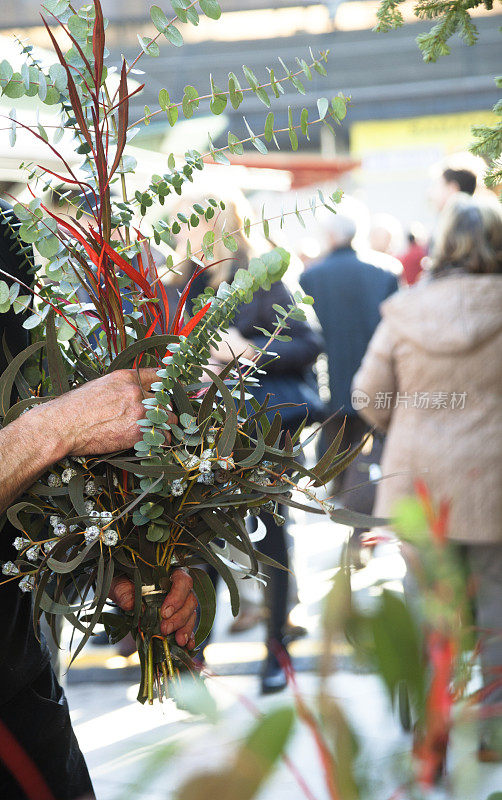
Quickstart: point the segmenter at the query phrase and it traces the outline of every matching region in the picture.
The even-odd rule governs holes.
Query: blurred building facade
[[[201,17],[200,26],[180,25],[186,44],[181,49],[160,41],[160,57],[147,59],[148,79],[144,94],[133,100],[130,120],[142,118],[145,106],[157,108],[159,89],[167,88],[172,99],[181,100],[185,85],[194,85],[201,95],[209,90],[209,71],[218,87],[226,88],[229,70],[239,74],[242,63],[248,65],[264,83],[268,75],[265,66],[274,67],[277,77],[283,72],[276,58],[280,56],[291,70],[297,68],[295,57],[309,59],[309,47],[316,53],[330,50],[326,79],[314,72],[312,82],[305,81],[306,95],[298,95],[290,86],[273,104],[277,126],[287,128],[288,105],[308,107],[311,120],[317,117],[316,100],[322,96],[331,97],[341,91],[352,98],[347,118],[337,130],[336,139],[322,126],[312,126],[309,140],[300,142],[303,152],[350,156],[361,161],[361,169],[354,171],[351,189],[358,189],[373,210],[400,213],[404,225],[417,218],[427,223],[431,217],[425,198],[428,167],[442,156],[469,145],[471,123],[488,121],[498,93],[492,78],[500,71],[500,32],[502,14],[480,13],[475,20],[480,32],[478,43],[471,48],[453,39],[451,54],[435,64],[425,64],[416,44],[416,37],[431,26],[413,22],[412,4],[405,2],[402,7],[407,25],[386,35],[373,32],[377,0],[302,0],[220,0],[225,15],[217,22]],[[149,19],[149,5],[143,0],[102,0],[104,12],[111,22],[107,35],[113,60],[118,63],[121,52],[130,60],[138,53],[137,34],[148,36],[157,33]],[[49,42],[39,23],[40,0],[0,1],[0,33],[14,30],[43,46]],[[266,109],[256,96],[250,94],[237,112],[229,104],[220,120],[211,119],[211,135],[216,144],[225,144],[227,129],[244,138],[247,134],[243,114],[254,131],[262,131]],[[169,124],[159,116],[151,120],[144,143],[157,150],[180,147],[175,131],[170,139]],[[206,132],[200,119],[198,136]],[[281,144],[289,151],[287,134]],[[164,3],[166,14],[171,4]],[[183,144],[188,140],[183,131]]]

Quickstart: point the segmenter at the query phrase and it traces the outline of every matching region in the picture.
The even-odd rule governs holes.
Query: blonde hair
[[[215,235],[215,242],[212,249],[215,257],[209,262],[215,265],[206,272],[208,285],[216,289],[221,282],[230,280],[234,271],[240,266],[247,267],[248,262],[257,251],[257,244],[252,234],[249,238],[244,235],[244,217],[252,218],[252,213],[246,199],[243,195],[236,197],[219,197],[212,193],[211,197],[218,202],[223,201],[225,205],[224,211],[216,207],[214,216],[208,225]],[[170,209],[172,216],[179,212],[187,214],[195,202],[206,206],[206,200],[200,196],[189,196],[185,195],[178,204]],[[192,274],[194,264],[185,260],[179,269],[180,274],[172,279],[171,283],[178,286],[185,284]],[[231,252],[222,241],[222,236],[225,231],[231,234],[237,243],[237,249],[235,253]],[[267,250],[267,244],[260,249]]]
[[[432,272],[437,275],[450,268],[460,268],[467,272],[481,274],[502,272],[502,205],[489,195],[474,197],[461,193],[456,193],[447,205],[441,219],[438,235],[434,246],[432,260]]]

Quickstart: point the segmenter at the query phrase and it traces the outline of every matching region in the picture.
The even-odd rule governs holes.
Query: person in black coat
[[[265,374],[259,376],[261,385],[252,389],[255,398],[262,403],[268,393],[272,395],[271,404],[287,402],[297,404],[296,408],[285,409],[280,412],[283,419],[284,427],[293,433],[308,412],[313,421],[319,419],[324,409],[316,390],[312,367],[323,346],[321,337],[305,321],[291,320],[287,333],[292,341],[275,341],[270,349],[277,357],[265,356]],[[289,562],[285,526],[278,524],[273,515],[267,514],[262,517],[268,531],[258,548],[287,569],[267,568],[268,580],[266,595],[266,604],[269,612],[267,634],[267,657],[264,663],[261,676],[261,691],[266,694],[282,690],[286,685],[286,679],[276,656],[278,646],[285,646],[284,634],[288,611]],[[284,283],[280,281],[272,285],[270,291],[258,290],[250,304],[241,306],[233,326],[225,337],[216,355],[223,363],[233,358],[232,354],[250,357],[255,353],[253,346],[264,347],[268,338],[257,330],[257,326],[273,331],[276,314],[272,306],[276,303],[287,309],[293,299]],[[279,505],[279,515],[287,516],[287,508]]]
[[[328,212],[320,218],[329,240],[330,250],[327,256],[304,272],[300,279],[300,283],[305,292],[314,298],[314,309],[321,325],[328,362],[330,396],[329,415],[336,415],[325,427],[326,438],[331,442],[346,416],[344,447],[358,443],[368,428],[352,405],[351,384],[380,319],[379,305],[399,288],[396,275],[359,257],[352,244],[357,232],[356,207],[348,197],[342,201],[335,214]]]
[[[325,450],[336,437],[345,419],[345,429],[340,451],[358,444],[369,430],[368,425],[357,413],[357,398],[351,397],[351,384],[380,319],[379,305],[389,296],[398,290],[398,280],[395,274],[372,263],[370,254],[363,260],[352,246],[365,208],[350,198],[344,198],[334,214],[324,209],[317,216],[327,235],[330,249],[328,255],[304,272],[300,279],[300,283],[305,292],[314,298],[314,309],[321,325],[328,362],[330,397],[328,408],[328,419],[323,428],[322,445]],[[375,492],[370,465],[379,462],[382,448],[382,440],[374,437],[371,452],[362,454],[333,481],[332,495],[348,496],[347,504],[351,509],[371,515]],[[355,529],[348,542],[349,559],[356,568],[363,566],[360,556],[360,535],[364,529]]]

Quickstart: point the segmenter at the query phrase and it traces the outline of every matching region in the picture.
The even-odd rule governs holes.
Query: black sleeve
[[[323,348],[322,337],[314,331],[307,322],[296,320],[289,320],[289,328],[285,333],[292,338],[289,342],[274,341],[270,349],[280,357],[267,365],[266,371],[270,373],[301,372],[313,364]],[[236,319],[235,324],[241,334],[259,347],[263,347],[269,339],[263,334],[255,329],[256,325],[269,331],[273,331],[276,314],[273,308],[273,304],[278,304],[285,308],[291,304],[292,298],[284,283],[280,281],[272,285],[270,292],[259,290],[255,295],[251,303],[242,306]]]

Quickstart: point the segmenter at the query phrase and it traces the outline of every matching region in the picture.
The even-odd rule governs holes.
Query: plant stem
[[[151,706],[153,703],[153,686],[154,680],[153,657],[153,643],[150,639],[148,646],[147,673],[147,687],[148,701]]]
[[[169,698],[169,685],[168,681],[169,681],[167,669],[165,660],[163,661],[161,665],[163,681],[165,694],[166,698]]]
[[[175,679],[175,674],[170,649],[166,638],[163,638],[162,641],[164,652],[165,658],[169,672],[170,679]]]

